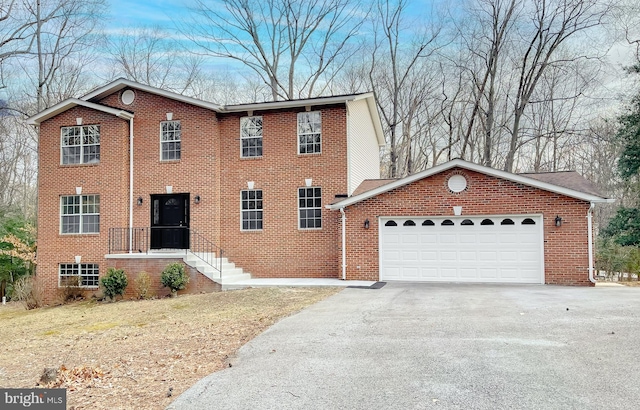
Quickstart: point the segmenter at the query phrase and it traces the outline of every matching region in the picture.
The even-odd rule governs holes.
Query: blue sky
[[[186,12],[186,2],[178,0],[136,0],[132,1],[122,0],[110,0],[110,12],[112,19],[111,27],[114,28],[149,26],[158,25],[162,27],[168,27],[172,25],[172,16]]]

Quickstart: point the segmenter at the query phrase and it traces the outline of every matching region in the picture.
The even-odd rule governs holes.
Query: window
[[[92,164],[100,162],[100,125],[90,125],[88,126],[83,126],[61,127],[61,162],[63,165],[76,164]]]
[[[298,140],[299,154],[308,154],[321,153],[321,114],[318,110],[313,112],[304,112],[298,113]]]
[[[473,226],[474,224],[474,222],[469,219],[466,219],[461,222],[462,227],[463,226]]]
[[[453,226],[454,224],[454,222],[448,219],[445,219],[447,220],[442,221],[441,226]]]
[[[392,220],[385,222],[385,226],[397,226],[397,223],[394,221]]]
[[[70,286],[75,286],[91,288],[98,288],[99,284],[99,268],[98,264],[59,264],[59,287]]]
[[[483,219],[483,222],[482,220],[481,225],[494,225],[494,222],[490,219]]]
[[[261,230],[263,227],[263,211],[262,190],[243,190],[241,193],[241,212],[242,230]]]
[[[180,121],[163,121],[161,124],[161,160],[165,161],[174,160],[180,160],[181,156],[181,125]]]
[[[403,223],[403,226],[416,226],[415,222],[411,220],[408,220]]]
[[[433,226],[435,225],[433,221],[429,220],[425,220],[422,224],[422,226]]]
[[[317,229],[321,228],[321,210],[322,212],[321,203],[321,187],[309,187],[307,188],[299,188],[298,196],[299,202],[299,229]]]
[[[535,221],[534,220],[530,218],[527,218],[523,220],[521,224],[524,225],[535,225]]]
[[[263,121],[261,116],[253,116],[251,117],[242,117],[240,121],[241,135],[241,157],[245,158],[250,157],[262,157],[262,151]]]
[[[514,225],[514,221],[508,218],[502,220],[501,225]]]
[[[77,195],[73,196],[61,196],[61,234],[74,234],[99,233],[100,221],[99,209],[100,205],[100,195]]]

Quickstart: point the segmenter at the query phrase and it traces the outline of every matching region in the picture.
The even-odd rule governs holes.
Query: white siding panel
[[[356,188],[366,179],[380,179],[380,166],[379,147],[375,131],[366,100],[363,99],[347,103],[348,109],[347,139],[348,195],[351,195]]]

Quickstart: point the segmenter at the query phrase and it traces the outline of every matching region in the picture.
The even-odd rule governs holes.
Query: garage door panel
[[[439,235],[438,239],[438,243],[441,244],[453,244],[457,243],[458,239],[456,234],[446,233],[444,233]],[[447,227],[450,229],[452,228]]]
[[[459,270],[460,274],[460,278],[463,279],[473,279],[477,278],[478,274],[477,269],[473,268],[462,268]]]
[[[386,226],[383,219],[380,230],[380,280],[484,282],[543,283],[543,250],[541,221],[541,216],[510,216],[448,217],[428,217],[435,225],[421,225],[425,218],[394,218],[395,226]],[[512,219],[514,225],[500,225],[506,219]],[[521,225],[525,218],[529,218],[536,223]],[[453,225],[441,225],[445,219],[453,220]],[[403,224],[410,219],[416,224],[410,227]],[[469,219],[465,225],[461,224],[464,219]],[[491,226],[488,221],[494,221]]]
[[[400,251],[392,251],[388,250],[390,251],[384,251],[382,252],[383,260],[385,260],[391,262],[399,262],[402,260],[400,256]]]
[[[497,251],[482,251],[478,252],[478,262],[482,263],[491,262],[491,263],[496,262],[498,258],[497,255]]]
[[[419,253],[416,251],[406,251],[402,252],[402,261],[406,261],[410,264],[413,262],[418,262],[419,260]]]
[[[406,268],[402,269],[402,273],[403,279],[417,279],[420,277],[419,272],[419,268],[417,267],[404,267]]]
[[[477,236],[474,234],[463,234],[459,235],[459,243],[465,244],[476,243],[477,243]]]
[[[438,269],[434,267],[422,267],[420,270],[421,275],[420,273],[421,278],[428,279],[437,279],[438,277]]]
[[[483,280],[492,279],[497,279],[498,277],[498,269],[496,268],[479,268],[478,271],[480,279],[485,279]]]
[[[440,260],[444,262],[457,261],[458,259],[458,253],[455,251],[440,251],[439,254]]]
[[[423,244],[435,244],[439,241],[436,234],[421,234],[420,237],[420,243]]]
[[[435,251],[422,251],[420,255],[420,260],[424,263],[434,263],[438,261],[437,252]]]

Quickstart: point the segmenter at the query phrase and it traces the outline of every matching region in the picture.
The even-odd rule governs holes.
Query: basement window
[[[90,288],[94,289],[99,287],[99,265],[90,263],[88,264],[77,264],[59,264],[59,287],[75,287]]]

